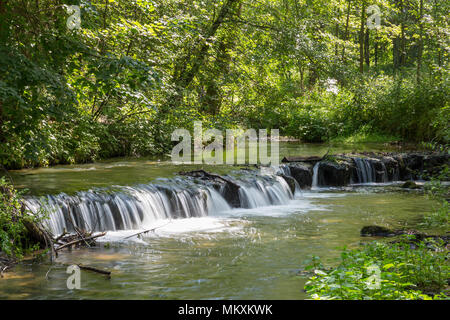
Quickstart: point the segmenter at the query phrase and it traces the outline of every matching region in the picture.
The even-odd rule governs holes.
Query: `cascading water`
[[[124,187],[114,192],[108,194],[105,190],[81,192],[73,196],[62,194],[54,196],[50,195],[43,198],[30,198],[26,200],[28,206],[35,214],[42,207],[50,214],[46,224],[54,234],[61,234],[65,230],[69,232],[74,231],[74,227],[95,231],[136,229],[151,224],[157,220],[164,219],[198,217],[207,216],[209,212],[229,211],[230,207],[219,193],[210,187],[192,185],[188,187],[182,185],[180,180],[176,186],[177,178],[172,185],[141,185],[133,187]]]
[[[376,182],[376,174],[375,169],[372,165],[370,161],[368,159],[358,158],[354,158],[354,162],[355,162],[358,179],[358,183],[369,183]]]
[[[294,197],[298,196],[298,197],[302,195],[301,187],[296,179],[292,178],[292,174],[291,171],[290,166],[282,164],[284,165],[280,165],[275,171],[277,175],[283,175],[289,177],[291,177],[294,183]]]
[[[318,187],[318,177],[320,162],[318,162],[314,165],[313,170],[312,186],[312,190],[313,189]]]
[[[239,171],[236,175],[223,177],[221,182],[232,183],[235,187],[230,199],[230,191],[227,184],[220,184],[188,176],[178,177],[171,179],[159,179],[154,183],[134,186],[84,191],[71,196],[63,193],[58,195],[49,195],[41,198],[31,197],[26,200],[27,206],[37,214],[42,207],[50,215],[46,222],[52,234],[59,235],[65,231],[72,232],[77,228],[93,231],[109,231],[139,229],[151,226],[158,220],[182,218],[204,217],[222,213],[239,207],[250,209],[275,205],[285,205],[301,194],[301,189],[297,180],[292,177],[290,168],[286,164],[275,168],[265,168],[260,171]],[[383,162],[379,170],[383,171],[377,172],[370,159],[354,158],[358,183],[370,183],[380,179],[384,182],[388,180],[386,168]],[[320,161],[313,166],[312,189],[317,189],[319,182]],[[293,192],[287,181],[288,177],[293,180],[295,191]]]
[[[41,207],[48,213],[47,225],[52,234],[59,235],[65,231],[72,232],[77,228],[94,231],[111,231],[137,229],[152,225],[156,220],[182,218],[203,217],[231,210],[229,203],[225,200],[223,188],[216,189],[212,186],[199,183],[190,178],[180,177],[172,179],[162,179],[155,184],[139,185],[131,187],[119,187],[109,190],[92,190],[78,193],[72,196],[63,193],[58,195],[49,195],[41,198],[33,197],[26,199],[26,204],[33,212],[38,213]],[[241,208],[254,208],[272,205],[280,205],[285,204],[294,197],[286,181],[281,177],[275,174],[269,175],[259,175],[255,172],[249,172],[236,178],[226,177],[241,187],[238,194]]]
[[[265,206],[286,204],[289,200],[293,199],[293,195],[288,185],[284,179],[278,176],[255,176],[254,179],[249,179],[246,181],[242,181],[241,187],[239,191],[241,202],[241,208],[253,208]]]

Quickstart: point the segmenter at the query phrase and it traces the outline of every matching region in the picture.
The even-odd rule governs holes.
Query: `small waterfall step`
[[[203,217],[229,211],[233,208],[255,208],[265,206],[286,204],[294,198],[294,194],[286,181],[280,175],[260,175],[256,172],[241,172],[238,177],[223,177],[212,175],[217,179],[203,180],[196,177],[184,176],[148,184],[115,188],[114,190],[102,189],[79,192],[74,195],[61,194],[42,197],[31,197],[26,199],[27,206],[36,213],[43,209],[50,214],[46,225],[54,235],[59,235],[65,231],[72,232],[77,228],[93,231],[109,231],[139,229],[152,224],[157,220],[168,219]]]

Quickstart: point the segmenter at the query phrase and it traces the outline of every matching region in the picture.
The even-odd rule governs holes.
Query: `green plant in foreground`
[[[436,227],[437,228],[441,228],[447,230],[448,230],[450,226],[449,213],[450,207],[449,203],[445,200],[443,200],[440,207],[435,211],[424,216],[424,220],[421,224],[422,226],[432,228]]]
[[[28,214],[26,210],[23,210],[20,200],[22,193],[15,190],[13,186],[6,182],[5,178],[1,176],[0,181],[0,252],[2,252],[11,258],[21,259],[24,255],[29,253],[38,249],[39,245],[31,242],[25,224],[28,223],[36,223],[39,219],[38,217]]]
[[[326,270],[317,257],[306,269],[314,271],[314,275],[310,277],[305,286],[307,293],[314,299],[374,300],[414,300],[447,299],[448,297],[445,292],[450,272],[448,261],[448,251],[440,243],[432,242],[430,249],[424,242],[420,242],[415,249],[411,248],[410,243],[404,242],[389,244],[374,242],[354,250],[344,250],[341,254],[341,261],[339,265],[331,270]]]
[[[449,213],[450,206],[447,200],[449,196],[449,187],[442,184],[441,181],[446,180],[449,174],[449,170],[448,166],[445,166],[438,177],[433,177],[430,182],[426,184],[424,188],[427,193],[428,197],[440,201],[440,206],[434,211],[424,216],[424,221],[420,224],[424,227],[435,228],[441,228],[445,230],[448,230],[450,226]]]

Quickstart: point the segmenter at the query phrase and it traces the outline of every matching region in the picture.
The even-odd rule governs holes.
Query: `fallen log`
[[[109,271],[103,270],[93,267],[89,266],[85,266],[81,264],[77,264],[78,267],[83,270],[90,271],[105,275],[109,278],[111,277],[111,272]]]
[[[95,267],[83,265],[84,264],[74,264],[77,266],[82,270],[94,272],[99,274],[106,275],[109,280],[111,277],[111,272],[109,271],[100,269]],[[61,265],[69,267],[70,266],[72,266],[72,264],[62,263],[60,263]],[[46,278],[47,279],[52,267],[47,271]]]

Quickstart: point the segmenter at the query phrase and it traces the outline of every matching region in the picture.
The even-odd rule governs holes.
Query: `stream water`
[[[322,188],[315,186],[310,190],[296,190],[293,194],[285,181],[276,175],[261,176],[248,173],[233,173],[234,167],[202,167],[206,170],[225,175],[240,184],[241,208],[232,208],[214,188],[199,185],[192,179],[175,177],[175,172],[193,170],[193,166],[176,166],[162,159],[118,159],[99,163],[17,171],[11,173],[16,185],[29,189],[29,205],[36,208],[42,205],[52,208],[50,227],[55,234],[71,228],[64,216],[73,215],[74,223],[80,226],[84,223],[99,230],[107,230],[107,235],[99,240],[99,246],[61,252],[56,263],[52,264],[45,258],[38,260],[25,260],[0,279],[0,299],[304,299],[308,296],[302,291],[306,278],[298,273],[312,255],[320,256],[327,265],[338,261],[341,247],[356,247],[362,242],[374,239],[360,237],[361,226],[375,224],[392,228],[413,227],[437,205],[418,191],[405,192],[395,182],[375,184],[370,182],[369,171],[362,173],[359,185],[337,188]],[[81,290],[68,290],[66,284],[66,265],[79,263],[113,271],[110,280],[101,275],[81,271]],[[329,146],[283,143],[280,151],[281,155],[323,155]],[[333,152],[346,152],[354,150],[380,150],[386,146],[375,145],[355,146],[342,146]],[[158,228],[140,237],[129,237],[146,228]]]

